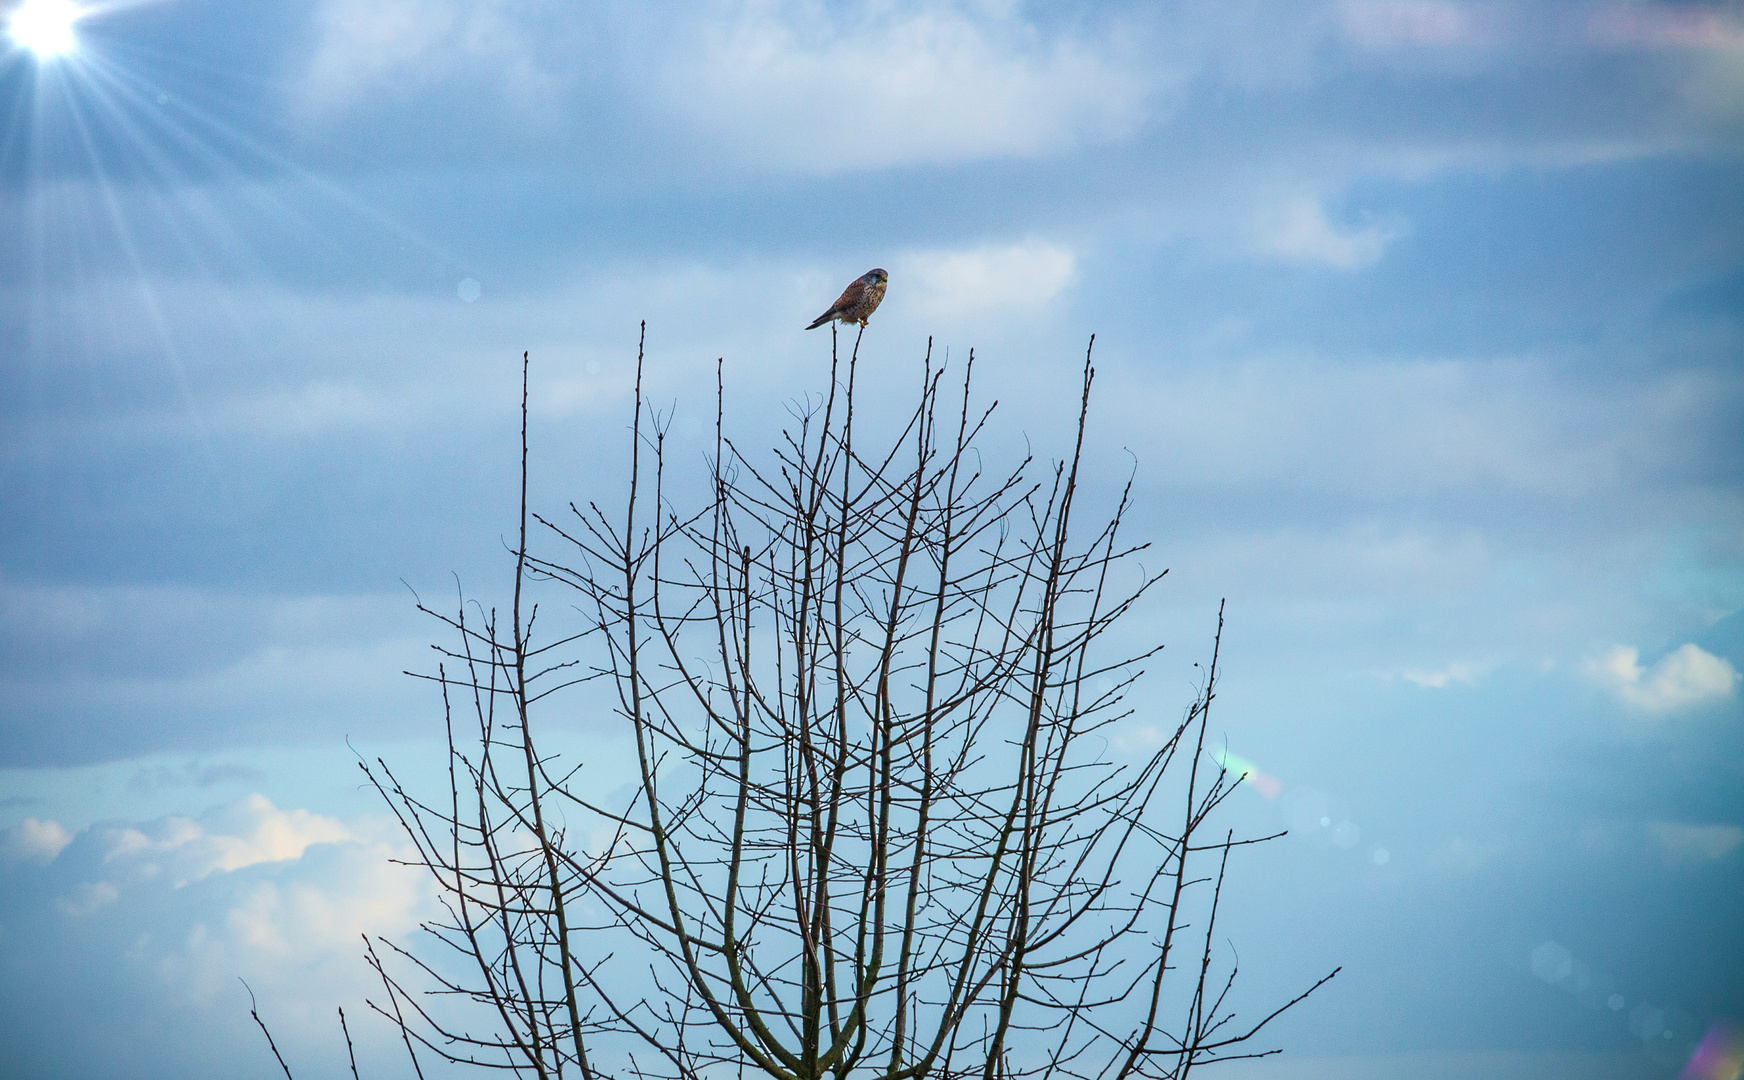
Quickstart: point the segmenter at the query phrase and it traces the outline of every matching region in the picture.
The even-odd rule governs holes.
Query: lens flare
[[[46,59],[75,51],[78,43],[74,27],[83,12],[69,0],[26,0],[12,14],[8,21],[8,31],[14,40],[39,58]]]
[[[1738,1080],[1744,1073],[1744,1030],[1722,1022],[1715,1022],[1708,1030],[1705,1037],[1680,1075],[1680,1080]]]
[[[1225,750],[1213,752],[1213,758],[1219,766],[1234,775],[1245,778],[1246,782],[1264,795],[1267,799],[1275,799],[1282,790],[1283,785],[1280,780],[1260,771],[1249,761]]]

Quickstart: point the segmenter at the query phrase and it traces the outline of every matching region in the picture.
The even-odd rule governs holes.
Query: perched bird
[[[813,329],[833,320],[845,323],[859,323],[863,328],[871,315],[879,305],[886,292],[888,275],[883,268],[875,268],[851,283],[829,309],[806,328]]]

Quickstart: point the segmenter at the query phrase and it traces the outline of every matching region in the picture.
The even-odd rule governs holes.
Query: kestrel
[[[857,323],[864,327],[871,315],[879,305],[886,292],[888,276],[883,268],[875,268],[851,283],[829,309],[806,328],[813,329],[833,320],[845,323]]]

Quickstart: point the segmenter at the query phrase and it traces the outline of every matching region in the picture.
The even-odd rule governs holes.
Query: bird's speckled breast
[[[850,314],[854,320],[862,320],[869,316],[880,304],[885,294],[887,287],[887,282],[879,281],[872,281],[866,288],[864,293],[859,302],[854,305]]]

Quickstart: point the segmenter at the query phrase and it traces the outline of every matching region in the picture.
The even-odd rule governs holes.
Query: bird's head
[[[875,268],[864,275],[864,280],[871,282],[886,283],[888,279],[888,274],[883,268]]]

